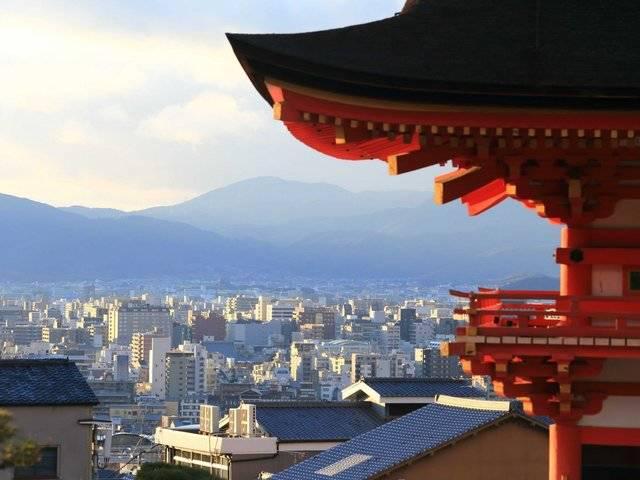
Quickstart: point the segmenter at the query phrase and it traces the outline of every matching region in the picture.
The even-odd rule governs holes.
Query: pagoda
[[[453,171],[435,178],[435,203],[443,204],[460,199],[473,217],[511,197],[547,221],[564,225],[555,258],[560,270],[560,291],[513,291],[482,289],[476,292],[451,292],[469,301],[457,314],[469,322],[443,350],[459,357],[467,374],[491,376],[497,393],[522,400],[528,413],[553,417],[549,450],[550,480],[597,478],[598,466],[607,465],[612,478],[640,478],[640,150],[640,4],[630,0],[597,1],[593,0],[409,0],[397,15],[376,22],[323,31],[295,34],[227,35],[235,53],[258,92],[273,106],[273,114],[298,140],[318,151],[343,160],[377,159],[386,162],[392,176],[435,165],[451,165]]]

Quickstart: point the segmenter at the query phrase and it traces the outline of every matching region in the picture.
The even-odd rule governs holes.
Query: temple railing
[[[608,336],[617,335],[627,338],[640,338],[640,298],[619,297],[571,296],[562,296],[558,291],[508,291],[481,289],[477,292],[450,291],[451,296],[468,299],[468,306],[454,309],[455,319],[468,320],[469,326],[478,328],[478,334],[489,335],[508,335],[540,337],[575,336]]]

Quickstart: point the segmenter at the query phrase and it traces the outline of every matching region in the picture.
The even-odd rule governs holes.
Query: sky
[[[257,94],[237,62],[225,38],[224,32],[286,32],[320,30],[389,17],[402,8],[401,0],[2,0],[0,31],[0,192],[29,198],[57,206],[78,205],[133,210],[151,206],[173,204],[243,179],[267,175],[302,181],[333,183],[354,191],[399,189],[430,190],[434,171],[421,171],[390,178],[382,161],[346,162],[326,157],[295,141],[279,122],[272,121],[270,107]]]

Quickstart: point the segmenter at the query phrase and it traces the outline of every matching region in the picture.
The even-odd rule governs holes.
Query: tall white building
[[[400,328],[398,324],[391,322],[385,324],[380,326],[379,341],[379,345],[381,353],[389,353],[394,350],[398,350],[400,347]]]
[[[171,349],[171,341],[170,337],[156,337],[151,340],[151,348],[149,352],[149,359],[148,363],[149,367],[149,382],[151,385],[151,393],[158,396],[161,400],[165,398],[165,392],[166,372],[165,359],[166,355]]]
[[[254,310],[254,319],[260,321],[265,321],[269,320],[268,315],[268,308],[271,304],[271,301],[269,297],[259,296],[256,304]]]
[[[425,346],[429,344],[433,339],[435,334],[435,323],[432,318],[428,318],[418,322],[414,323],[411,327],[410,336],[410,340],[413,345],[420,346]]]
[[[201,344],[197,344],[186,342],[178,347],[179,350],[185,352],[192,353],[194,357],[194,392],[197,393],[203,392],[207,390],[207,379],[206,370],[208,353],[205,347]]]

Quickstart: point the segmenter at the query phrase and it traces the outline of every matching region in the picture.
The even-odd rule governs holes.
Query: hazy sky
[[[129,209],[178,202],[215,188],[249,177],[269,175],[305,181],[327,181],[354,190],[397,189],[431,189],[432,171],[388,177],[383,162],[344,162],[321,156],[294,140],[279,122],[272,121],[268,105],[259,97],[238,65],[223,32],[276,32],[312,30],[341,26],[391,16],[401,8],[401,0],[2,0],[0,31],[0,191],[58,205],[78,204]]]

